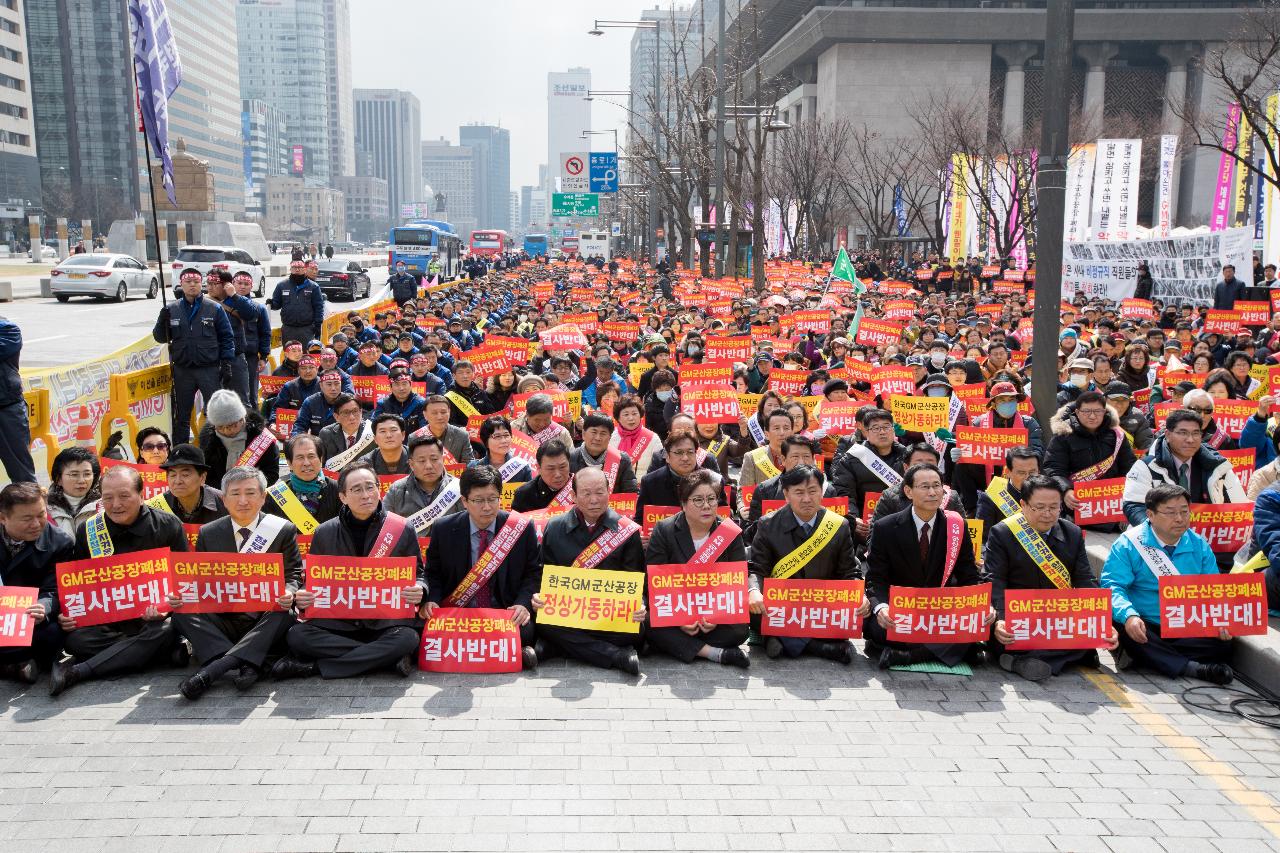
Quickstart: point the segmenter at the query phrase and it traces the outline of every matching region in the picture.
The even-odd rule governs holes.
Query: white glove
[[[954,463],[959,463],[961,456],[961,451],[959,447],[954,447],[950,449],[949,454],[950,460]]]

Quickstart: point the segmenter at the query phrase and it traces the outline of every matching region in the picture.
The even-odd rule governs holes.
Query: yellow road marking
[[[1280,840],[1280,805],[1267,794],[1248,785],[1232,767],[1215,759],[1200,746],[1198,740],[1179,734],[1174,722],[1147,704],[1143,698],[1128,689],[1108,673],[1089,672],[1084,674],[1105,696],[1124,711],[1197,773],[1210,779],[1233,801],[1242,807],[1274,836]]]

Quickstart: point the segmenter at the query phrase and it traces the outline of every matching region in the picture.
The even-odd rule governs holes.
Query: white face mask
[[[1087,374],[1070,374],[1070,380],[1071,384],[1078,388],[1085,389],[1089,384],[1089,378]]]
[[[943,397],[948,396],[949,392],[948,389],[936,386],[926,389],[926,396],[931,397]]]
[[[655,393],[658,399],[665,402],[669,400],[672,396],[673,391],[669,389],[665,390],[656,391]]]
[[[936,353],[936,352],[930,355],[930,360],[932,364],[939,367],[943,366],[946,360],[946,353]]]

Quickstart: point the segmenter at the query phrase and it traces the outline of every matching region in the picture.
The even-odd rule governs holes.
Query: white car
[[[213,269],[224,270],[232,275],[246,271],[256,283],[253,295],[261,298],[265,293],[265,272],[261,264],[247,251],[233,247],[217,246],[187,245],[179,248],[177,256],[171,264],[171,286],[176,298],[181,298],[180,277],[181,272],[186,269],[198,269],[204,277]]]
[[[39,252],[39,256],[38,260],[44,261],[57,260],[59,254],[57,248],[42,244],[38,248],[34,248],[27,253],[30,259],[37,260],[34,253]]]
[[[129,295],[145,295],[152,300],[157,297],[160,287],[160,274],[129,255],[105,253],[84,253],[70,256],[57,265],[50,273],[52,293],[58,302],[65,303],[72,296],[92,296],[100,299],[111,298],[117,302],[124,302]]]

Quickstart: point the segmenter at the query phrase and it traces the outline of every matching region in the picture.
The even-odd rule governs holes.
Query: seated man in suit
[[[763,584],[764,578],[855,580],[863,574],[855,561],[853,535],[847,519],[821,506],[825,483],[823,473],[813,465],[799,465],[781,475],[782,492],[787,505],[763,517],[758,524],[750,555],[748,602],[754,630],[760,632],[760,620],[765,610]],[[807,654],[849,664],[852,660],[852,647],[849,641],[785,637],[770,637],[766,643],[766,656],[776,658],[783,654],[792,658]],[[865,617],[868,605],[864,596],[860,615]]]
[[[469,436],[465,428],[454,425],[449,422],[451,408],[445,396],[433,395],[426,398],[424,411],[426,424],[421,431],[435,436],[441,443],[447,455],[445,462],[469,463],[473,458],[473,452]]]
[[[1014,641],[1004,618],[1006,590],[1096,589],[1098,585],[1091,571],[1082,532],[1075,524],[1060,517],[1063,505],[1063,487],[1057,479],[1034,474],[1023,481],[1019,490],[1019,511],[997,523],[988,537],[984,552],[984,569],[992,581],[992,603],[997,615],[993,645],[1001,647]],[[1000,667],[1032,681],[1041,681],[1059,673],[1069,664],[1080,663],[1097,666],[1097,650],[1065,650],[1037,650],[1001,653],[999,659]],[[1114,631],[1111,636],[1111,649],[1119,643]]]
[[[953,511],[941,509],[944,492],[941,473],[936,465],[925,463],[912,466],[903,475],[903,493],[911,502],[911,506],[876,523],[868,552],[866,596],[876,617],[863,623],[868,658],[877,659],[881,669],[934,660],[952,667],[968,657],[978,661],[980,650],[970,644],[921,644],[891,643],[886,635],[893,622],[889,610],[890,585],[918,588],[973,585],[981,582],[963,517]],[[988,613],[987,624],[995,620],[993,609]],[[949,560],[949,550],[956,556]]]
[[[394,619],[314,619],[296,624],[286,634],[291,654],[281,658],[272,669],[274,679],[312,676],[317,673],[323,678],[345,678],[390,667],[403,677],[410,677],[416,669],[414,654],[419,641],[421,622],[418,618]],[[315,532],[309,554],[318,556],[389,557],[414,557],[417,562],[417,581],[402,591],[403,601],[418,606],[424,601],[425,585],[416,533],[403,517],[387,511],[382,505],[377,477],[371,465],[358,461],[343,468],[338,483],[339,498],[343,505],[337,517],[321,524]],[[315,602],[314,593],[303,588],[294,593],[294,607],[303,612]]]
[[[1020,509],[1023,487],[1028,478],[1040,474],[1040,454],[1026,446],[1012,448],[1006,451],[1003,475],[1006,485],[1001,489],[994,489],[989,485],[987,489],[979,493],[977,498],[976,517],[983,521],[983,542],[987,541],[994,527],[1001,521],[1017,513]]]
[[[573,476],[574,508],[553,518],[548,522],[543,535],[541,565],[572,566],[593,569],[645,572],[645,562],[639,534],[640,525],[609,508],[609,486],[604,471],[588,466]],[[634,676],[640,674],[638,650],[642,642],[642,633],[622,633],[539,624],[538,658],[542,660],[555,652],[604,668],[615,667]],[[643,623],[646,613],[643,605],[634,615],[635,621]],[[542,598],[536,594],[531,601],[536,611],[544,605]]]
[[[588,466],[602,468],[609,482],[611,494],[635,494],[639,488],[629,455],[610,444],[615,427],[612,417],[601,412],[593,412],[584,417],[582,431],[583,444],[571,454],[571,466],[574,473]]]
[[[744,537],[747,543],[753,542],[756,526],[764,514],[763,507],[765,501],[782,499],[781,474],[758,484],[755,488],[749,503],[749,509]],[[784,473],[800,465],[815,465],[817,457],[820,452],[818,440],[804,435],[796,434],[789,437],[782,442],[782,464]],[[834,486],[829,480],[825,483],[823,497],[836,497]]]
[[[58,609],[57,583],[55,569],[57,563],[73,559],[74,538],[57,526],[50,523],[44,494],[34,482],[11,483],[0,490],[0,525],[3,529],[3,546],[0,550],[0,586],[34,587],[38,589],[37,599],[27,610],[24,618],[30,618],[31,646],[0,649],[0,676],[32,684],[37,680],[39,668],[48,668],[61,653],[63,637],[55,616]]]
[[[332,405],[334,422],[321,428],[319,432],[322,459],[326,464],[333,458],[335,467],[330,469],[339,472],[346,463],[368,451],[373,445],[372,427],[364,420],[364,412],[353,395],[339,394]],[[344,461],[339,455],[349,453],[349,458]]]
[[[1168,482],[1152,485],[1144,494],[1147,520],[1119,535],[1102,568],[1101,585],[1112,590],[1113,619],[1119,631],[1122,653],[1118,665],[1122,670],[1132,662],[1152,668],[1169,678],[1186,676],[1225,686],[1235,678],[1229,663],[1233,640],[1224,629],[1217,638],[1164,638],[1160,633],[1159,577],[1167,575],[1213,575],[1219,572],[1217,560],[1205,538],[1190,528],[1190,496],[1185,488]]]
[[[341,505],[338,499],[336,485],[323,474],[321,441],[309,433],[301,433],[286,440],[284,450],[289,473],[267,488],[267,500],[263,508],[268,514],[291,520],[299,535],[311,535],[320,524],[337,516]]]
[[[303,585],[302,561],[297,544],[297,528],[288,520],[262,512],[267,499],[265,477],[255,467],[237,466],[227,471],[222,480],[223,501],[230,515],[202,526],[196,542],[196,552],[282,554],[286,583],[276,603],[279,609],[256,613],[183,613],[181,596],[171,592],[169,599],[173,620],[180,634],[189,640],[201,668],[179,686],[180,692],[190,701],[198,700],[218,679],[235,670],[234,684],[238,690],[246,690],[259,679],[266,658],[279,646],[295,620],[290,612],[295,592]]]
[[[500,510],[502,476],[494,466],[473,466],[464,470],[457,483],[464,511],[441,518],[434,523],[426,561],[426,574],[429,591],[425,611],[428,620],[438,607],[495,608],[508,610],[520,631],[524,665],[527,670],[537,666],[538,658],[535,652],[535,627],[532,620],[532,599],[541,582],[541,565],[535,528],[525,516]],[[416,440],[437,442],[432,436]]]
[[[869,523],[868,537],[876,522],[908,507],[911,503],[903,494],[901,481],[897,484],[881,493],[877,501]],[[926,442],[918,442],[908,447],[903,470],[919,463],[927,463],[939,465],[941,458],[940,453]],[[964,514],[962,503],[959,495],[956,491],[947,489],[947,499],[942,508]]]
[[[154,662],[170,660],[172,655],[185,666],[186,658],[177,642],[177,634],[169,617],[152,605],[140,619],[78,628],[74,618],[62,613],[58,615],[59,625],[66,635],[64,645],[75,661],[54,664],[50,678],[50,694],[55,697],[76,683],[142,669]],[[187,540],[178,517],[145,504],[142,499],[144,483],[137,469],[120,466],[111,468],[102,474],[100,486],[103,511],[87,520],[77,531],[72,559],[80,560],[164,548],[181,552],[187,551]]]

